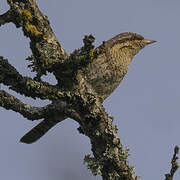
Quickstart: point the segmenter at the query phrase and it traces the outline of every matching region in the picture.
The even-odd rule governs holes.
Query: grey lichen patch
[[[118,145],[120,143],[120,139],[115,137],[113,140],[113,144],[116,145]]]
[[[107,177],[108,175],[108,180],[120,179],[124,177],[124,179],[127,175],[123,176],[123,169],[118,171],[114,167],[114,166],[110,160],[111,159],[115,157],[110,157],[104,154],[104,159],[102,156],[102,158],[97,160],[97,159],[90,156],[91,155],[86,155],[84,159],[84,163],[86,163],[88,168],[89,169],[90,169],[94,176],[95,175],[103,175],[105,172],[102,171],[106,171],[109,173],[105,176]],[[129,174],[129,179],[131,179],[130,177],[134,176],[134,171],[135,169],[132,165],[128,171],[124,172],[125,174]]]
[[[124,152],[124,156],[126,160],[127,159],[129,155],[129,151],[130,151],[129,147],[126,147]]]
[[[100,163],[102,162],[96,160],[95,158],[91,157],[90,153],[88,156],[87,154],[84,158],[84,163],[88,163],[87,164],[88,169],[90,169],[94,176],[97,175],[101,175],[102,174],[103,164],[104,163]]]
[[[68,102],[74,102],[72,101],[76,100],[75,96],[71,94],[72,93],[68,91],[66,92],[61,92],[60,90],[58,91],[57,91],[56,95],[57,99],[62,99],[67,101]]]

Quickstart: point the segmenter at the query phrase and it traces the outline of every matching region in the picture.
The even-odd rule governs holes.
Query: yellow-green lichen
[[[65,95],[61,92],[59,90],[57,93],[57,96],[61,98],[62,97]]]
[[[91,62],[93,61],[94,57],[94,49],[91,49],[89,53],[90,58]]]
[[[26,21],[31,21],[33,17],[30,11],[25,9],[23,10],[21,16],[22,14],[22,19]]]
[[[33,15],[32,14],[29,10],[25,9],[24,9],[21,14],[20,17],[22,23],[26,31],[26,33],[30,34],[32,36],[37,36],[42,35],[42,33],[38,31],[37,27],[36,26],[32,24],[33,19]]]
[[[43,37],[43,41],[44,39],[46,42],[47,38],[45,34]]]
[[[36,26],[29,23],[26,23],[25,27],[25,31],[26,29],[27,33],[31,33],[29,34],[36,36],[43,34],[37,30]]]

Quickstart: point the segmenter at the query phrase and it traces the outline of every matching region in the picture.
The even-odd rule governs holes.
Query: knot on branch
[[[86,35],[83,40],[84,46],[77,50],[76,50],[72,53],[70,55],[68,62],[67,61],[68,66],[72,68],[73,66],[73,69],[77,70],[83,67],[85,67],[90,63],[96,58],[94,51],[94,47],[93,43],[95,40],[94,36],[90,35]]]
[[[93,49],[94,47],[93,42],[94,44],[95,38],[93,35],[85,35],[84,40],[83,38],[84,48],[89,49]]]

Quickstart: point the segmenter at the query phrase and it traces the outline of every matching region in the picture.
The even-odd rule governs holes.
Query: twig
[[[173,177],[175,173],[179,167],[177,160],[178,160],[178,156],[177,155],[179,151],[179,147],[177,146],[175,146],[174,151],[174,152],[171,162],[172,166],[169,174],[165,174],[165,180],[173,180]]]

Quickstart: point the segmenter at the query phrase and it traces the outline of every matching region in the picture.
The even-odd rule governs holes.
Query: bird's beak
[[[146,45],[151,44],[156,42],[158,41],[145,39],[143,40]]]

